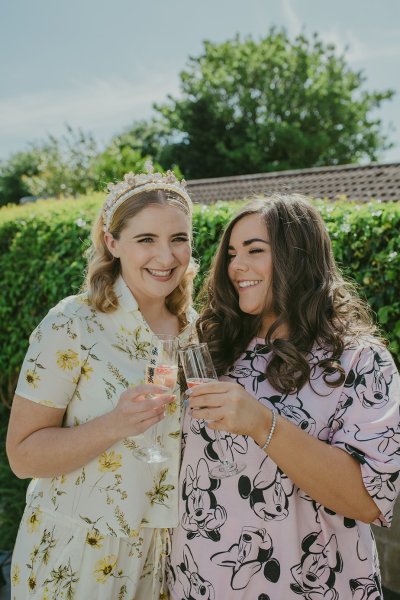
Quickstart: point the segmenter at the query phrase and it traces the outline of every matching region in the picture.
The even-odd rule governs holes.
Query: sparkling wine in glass
[[[213,382],[218,380],[208,347],[206,343],[191,345],[179,351],[181,361],[187,384],[189,389],[201,384]],[[219,464],[209,471],[213,478],[224,478],[239,474],[244,470],[245,465],[233,462],[227,458],[221,442],[221,435],[218,430],[214,430],[217,445],[220,458]]]
[[[152,336],[152,343],[150,363],[146,366],[146,383],[164,386],[167,390],[163,393],[173,393],[176,387],[178,367],[178,340],[175,336],[160,334]],[[150,430],[151,438],[150,444],[146,446],[141,446],[135,452],[135,456],[144,462],[151,463],[159,463],[167,461],[170,457],[162,445],[158,432],[158,424],[154,424]],[[151,394],[154,397],[158,394]]]

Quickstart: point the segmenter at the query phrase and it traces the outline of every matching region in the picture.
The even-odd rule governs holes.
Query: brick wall
[[[393,521],[390,528],[384,528],[373,526],[373,530],[377,544],[382,576],[382,582],[384,586],[390,590],[400,594],[400,497],[396,503],[394,513]]]

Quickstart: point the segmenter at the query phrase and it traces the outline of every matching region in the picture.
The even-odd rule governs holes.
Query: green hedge
[[[91,223],[103,199],[102,193],[76,200],[48,200],[17,207],[0,208],[0,271],[2,275],[2,292],[0,298],[0,389],[3,401],[11,400],[20,365],[27,348],[29,334],[48,309],[64,296],[76,293],[81,286],[84,263],[83,252],[87,246]],[[390,341],[390,347],[399,364],[400,356],[400,203],[377,203],[359,204],[344,202],[333,203],[316,201],[325,220],[333,241],[335,256],[346,274],[357,282],[361,294],[369,301]],[[0,432],[2,443],[0,451],[0,548],[11,548],[23,506],[23,498],[26,482],[17,480],[9,471],[4,451],[4,441],[9,411],[3,404],[0,408]],[[224,225],[237,208],[237,204],[218,203],[210,206],[197,206],[194,219],[195,241],[195,255],[201,265],[200,282],[207,269]]]

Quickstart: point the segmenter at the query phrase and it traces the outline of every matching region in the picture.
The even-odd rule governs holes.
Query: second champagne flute
[[[196,345],[191,345],[186,348],[182,349],[179,353],[188,388],[192,388],[198,385],[218,380],[208,347],[206,343],[201,343]],[[214,430],[216,442],[218,447],[220,458],[219,464],[209,471],[213,478],[224,478],[239,474],[244,470],[245,466],[229,460],[226,456],[221,441],[221,435],[218,430]]]
[[[172,394],[176,388],[178,365],[178,340],[175,336],[166,334],[152,335],[152,345],[150,361],[146,368],[146,383],[164,386]],[[151,441],[149,445],[140,447],[135,453],[135,456],[144,462],[153,463],[165,462],[170,457],[162,446],[158,434],[158,428],[156,423],[151,429]]]

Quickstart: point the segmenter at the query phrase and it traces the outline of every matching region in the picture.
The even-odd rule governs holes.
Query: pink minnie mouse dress
[[[193,420],[186,414],[183,426],[185,447],[180,478],[180,522],[172,537],[172,548],[167,576],[172,600],[294,600],[302,598],[309,600],[346,600],[365,598],[382,599],[379,567],[374,539],[369,525],[337,514],[316,502],[295,485],[251,438],[222,433],[223,441],[227,454],[247,466],[239,476],[216,481],[209,474],[219,457],[214,433],[203,421]],[[376,524],[386,527],[390,525],[393,507],[400,485],[400,447],[399,376],[389,352],[373,340],[368,340],[345,350],[340,360],[347,377],[341,387],[331,388],[324,381],[318,362],[330,354],[317,346],[309,355],[312,380],[297,393],[282,395],[271,386],[265,376],[265,369],[271,354],[260,339],[255,339],[223,379],[239,383],[252,395],[309,434],[349,453],[359,461],[365,486],[381,512]]]

